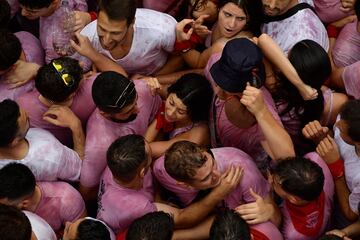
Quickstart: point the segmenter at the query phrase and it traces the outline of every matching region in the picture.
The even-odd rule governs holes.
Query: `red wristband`
[[[330,171],[334,179],[336,179],[342,177],[344,174],[344,163],[342,159],[340,158],[335,162],[328,164],[327,164]]]
[[[327,27],[327,31],[329,39],[330,38],[337,38],[340,31],[340,28],[338,28],[333,25],[329,24]]]
[[[97,13],[93,11],[91,12],[89,12],[91,19],[91,21],[93,21],[97,19]]]

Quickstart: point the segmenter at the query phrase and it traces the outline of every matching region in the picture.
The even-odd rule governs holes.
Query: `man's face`
[[[262,0],[263,6],[264,11],[265,15],[270,16],[276,16],[285,13],[292,5],[292,3],[297,2],[296,0]]]
[[[341,119],[335,123],[335,125],[340,131],[340,136],[343,140],[345,142],[350,145],[355,145],[356,143],[356,142],[352,140],[350,136],[348,134],[348,124],[343,120]]]
[[[48,7],[46,7],[37,9],[33,9],[20,5],[21,9],[21,15],[27,18],[27,19],[34,20],[40,17],[46,17],[51,15],[54,11],[53,7],[53,3]]]
[[[139,111],[138,104],[137,106],[138,95],[136,95],[136,97],[133,103],[129,104],[122,109],[119,113],[111,113],[108,118],[112,121],[114,122],[121,123],[125,123],[130,122],[135,120]]]
[[[98,34],[101,45],[104,49],[110,51],[117,47],[118,45],[122,44],[125,40],[129,31],[128,30],[132,27],[131,23],[129,27],[126,20],[116,21],[109,19],[107,15],[102,11],[100,11],[98,16],[97,23],[97,34]]]
[[[196,173],[192,180],[188,183],[191,186],[196,189],[201,190],[207,189],[215,187],[220,183],[221,177],[221,173],[218,171],[216,162],[214,158],[207,152],[203,152],[203,156],[206,158],[206,162],[199,168],[196,171]]]
[[[274,174],[269,174],[268,177],[268,181],[275,193],[280,197],[285,200],[286,200],[288,195],[286,191],[282,189],[280,178],[278,175]]]

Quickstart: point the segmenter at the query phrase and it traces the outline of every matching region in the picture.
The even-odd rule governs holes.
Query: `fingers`
[[[258,200],[263,199],[261,196],[254,192],[252,188],[249,189],[251,195],[253,196],[255,200]]]
[[[199,24],[203,24],[203,23],[205,19],[210,17],[211,16],[207,14],[203,14],[205,15],[202,15],[195,20],[195,23]]]

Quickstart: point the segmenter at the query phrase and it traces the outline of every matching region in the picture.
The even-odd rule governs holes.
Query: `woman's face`
[[[247,22],[247,17],[244,11],[240,7],[235,4],[231,2],[224,5],[220,10],[218,18],[218,25],[221,35],[225,37],[230,38],[234,36],[242,30],[245,26]]]
[[[196,0],[191,0],[190,3],[190,9],[193,9],[192,16],[192,17],[196,19],[200,17],[202,15],[210,15],[205,20],[206,23],[212,23],[216,22],[218,15],[218,10],[217,6],[213,1],[209,0],[199,0],[196,4]],[[197,4],[196,5],[196,6],[193,5]]]
[[[183,103],[176,95],[175,93],[171,93],[168,97],[165,104],[165,119],[169,122],[174,122],[187,121],[190,119],[189,117],[187,108]]]

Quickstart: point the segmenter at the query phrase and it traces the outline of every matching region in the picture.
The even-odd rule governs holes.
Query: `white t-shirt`
[[[73,181],[79,180],[82,161],[76,152],[60,143],[52,134],[45,130],[37,128],[30,128],[25,138],[28,142],[29,146],[28,152],[25,158],[21,160],[5,159],[0,159],[0,169],[11,162],[21,163],[29,167],[32,171],[37,181],[55,181],[59,179]]]
[[[165,64],[167,60],[168,53],[173,51],[173,49],[176,38],[175,28],[177,23],[173,17],[167,14],[147,9],[137,9],[135,17],[133,42],[127,55],[119,59],[115,59],[111,56],[110,52],[102,48],[97,32],[97,21],[94,21],[87,25],[81,32],[82,35],[87,36],[95,49],[99,52],[116,62],[124,68],[127,73],[132,74],[138,73],[144,75],[150,75],[157,72]],[[91,64],[88,59],[79,58],[86,63],[85,69],[89,69]]]
[[[37,215],[28,211],[23,211],[26,216],[27,216],[29,220],[33,231],[37,239],[38,240],[57,240],[57,238],[53,230],[47,222],[43,219]]]

